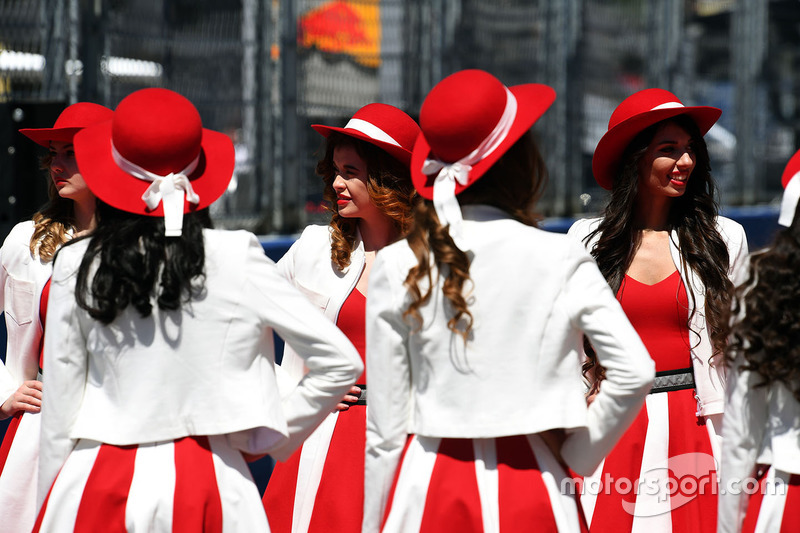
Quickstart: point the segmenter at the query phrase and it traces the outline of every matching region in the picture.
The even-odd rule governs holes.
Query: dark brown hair
[[[333,187],[336,171],[333,162],[334,149],[341,146],[352,146],[366,163],[368,176],[367,187],[371,201],[378,209],[392,220],[398,235],[403,236],[408,232],[412,223],[412,205],[418,198],[412,184],[408,167],[375,145],[334,131],[326,140],[325,156],[317,163],[316,173],[322,177],[324,184],[323,197],[328,203],[327,208],[331,213],[330,225],[332,229],[331,259],[340,270],[348,266],[355,241],[358,220],[342,217],[338,214],[337,195]]]
[[[726,351],[726,362],[731,364],[739,354],[743,354],[744,362],[739,371],[748,370],[758,374],[764,379],[755,386],[768,386],[775,382],[781,382],[788,387],[796,400],[800,402],[800,309],[797,304],[800,299],[800,208],[790,226],[779,230],[768,248],[751,256],[747,282],[737,288],[733,311],[734,318],[730,331],[730,341]]]
[[[598,228],[586,237],[585,242],[589,243],[597,236],[597,242],[590,252],[595,259],[600,270],[613,290],[617,293],[642,238],[633,225],[634,205],[637,199],[639,183],[639,164],[659,127],[671,120],[691,135],[691,146],[696,158],[696,162],[684,194],[674,199],[671,205],[668,222],[669,229],[676,232],[684,270],[691,269],[701,280],[705,289],[705,318],[715,355],[725,349],[725,321],[733,292],[733,286],[728,276],[730,253],[716,226],[718,207],[716,200],[716,186],[711,174],[707,145],[695,122],[688,116],[680,115],[655,124],[641,132],[628,146],[623,156],[620,170],[615,177],[609,200]],[[590,351],[585,371],[594,366],[594,354]],[[690,290],[689,297],[694,298]]]

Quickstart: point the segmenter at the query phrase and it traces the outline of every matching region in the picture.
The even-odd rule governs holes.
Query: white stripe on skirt
[[[417,436],[413,436],[402,459],[401,468],[397,481],[392,501],[390,502],[391,508],[382,533],[400,533],[420,530],[427,494],[441,439]]]
[[[127,500],[125,521],[128,531],[169,531],[172,527],[172,521],[175,483],[174,446],[170,440],[168,443],[155,443],[141,444],[137,447],[133,476]]]
[[[85,486],[100,448],[100,443],[87,440],[80,440],[68,457],[58,474],[46,502],[46,511],[40,528],[40,532],[48,532],[71,531],[75,522]],[[58,501],[58,505],[53,504]]]
[[[668,393],[648,394],[645,402],[648,418],[648,422],[639,477],[638,481],[629,480],[641,488],[636,496],[631,533],[652,533],[656,531],[672,531],[671,502],[668,488],[666,484],[669,476],[669,423],[669,412]]]
[[[475,470],[481,506],[483,526],[484,533],[499,533],[499,477],[497,469],[497,453],[494,439],[472,439],[475,462]]]
[[[770,467],[767,472],[766,477],[765,492],[762,498],[754,533],[772,533],[780,531],[785,507],[786,500],[791,474],[784,472],[775,470],[774,467]]]
[[[338,417],[338,412],[327,416],[322,423],[304,442],[301,449],[298,467],[296,486],[292,516],[292,533],[300,533],[308,531],[313,512],[317,492],[319,488],[329,448]]]
[[[580,531],[579,510],[576,501],[577,496],[561,490],[561,487],[567,487],[565,480],[567,476],[565,471],[553,455],[549,448],[539,435],[528,435],[528,440],[535,455],[546,488],[551,502],[551,508],[559,531]]]
[[[33,528],[36,517],[36,498],[41,418],[40,413],[26,413],[22,415],[11,445],[0,479],[0,533],[16,533],[29,531]]]

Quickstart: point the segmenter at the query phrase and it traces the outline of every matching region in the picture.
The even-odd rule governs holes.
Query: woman
[[[52,270],[52,259],[57,249],[70,239],[90,231],[94,226],[95,199],[77,169],[72,142],[73,136],[85,126],[110,119],[113,111],[98,104],[80,102],[71,105],[62,111],[52,128],[23,129],[19,131],[50,151],[42,160],[42,167],[48,171],[48,202],[30,220],[17,224],[8,235],[0,251],[0,291],[0,304],[5,314],[7,338],[5,365],[0,364],[0,418],[13,417],[0,447],[0,507],[4,515],[0,523],[0,532],[15,533],[32,529],[36,514],[36,475],[39,452],[39,438],[42,383],[38,374],[41,368],[40,354],[43,326],[39,304]]]
[[[796,216],[800,190],[800,150],[789,161],[782,175],[782,184],[785,190],[778,222],[781,226],[770,247],[751,256],[746,282],[737,288],[731,337],[726,356],[733,369],[729,380],[724,417],[722,457],[720,472],[719,532],[765,532],[786,533],[800,530],[800,396],[800,313],[797,303],[800,298],[800,217]]]
[[[578,220],[568,232],[585,243],[656,363],[656,384],[637,419],[594,477],[587,479],[582,501],[592,532],[620,532],[645,527],[652,532],[677,531],[713,531],[716,526],[715,475],[714,457],[718,457],[718,434],[724,402],[724,365],[712,358],[725,348],[724,320],[734,288],[729,278],[747,254],[746,237],[740,224],[719,216],[704,135],[722,114],[716,107],[686,107],[670,92],[660,89],[644,89],[625,99],[612,114],[607,132],[600,140],[593,156],[593,173],[599,185],[612,191],[602,218]],[[602,377],[602,368],[589,359],[588,375]],[[689,480],[675,490],[684,477]]]
[[[404,112],[390,105],[372,102],[357,111],[344,128],[317,125],[311,126],[326,138],[325,154],[316,167],[325,185],[323,196],[330,203],[331,220],[328,226],[309,226],[278,264],[279,270],[346,333],[364,359],[365,307],[369,274],[377,251],[407,233],[411,222],[411,208],[415,195],[408,168],[413,144],[419,132],[417,123]],[[341,404],[344,410],[331,414],[321,426],[286,463],[277,464],[270,478],[263,500],[273,532],[356,531],[361,527],[363,506],[363,480],[366,409],[366,379],[363,373],[348,399],[356,405]],[[281,365],[296,383],[305,373],[302,362],[291,349],[286,349]],[[347,484],[346,498],[341,498],[343,479]]]
[[[364,532],[435,531],[583,531],[569,468],[590,474],[636,414],[653,379],[652,362],[584,247],[563,236],[538,230],[532,210],[544,184],[545,168],[529,130],[555,99],[555,92],[545,85],[527,84],[507,88],[487,71],[466,70],[450,75],[430,90],[420,110],[421,133],[413,150],[411,172],[414,185],[425,201],[415,208],[415,226],[406,239],[382,249],[372,268],[367,307],[367,364],[370,374],[370,407],[367,415]],[[585,402],[580,375],[580,344],[583,333],[592,339],[614,385],[601,392],[589,407]]]
[[[141,89],[122,99],[110,121],[85,129],[75,136],[75,152],[85,180],[98,199],[98,226],[91,236],[63,248],[55,259],[44,351],[44,371],[48,378],[42,410],[42,444],[38,496],[43,505],[34,531],[268,531],[267,519],[242,453],[288,456],[287,435],[299,440],[311,432],[363,371],[359,356],[345,336],[280,276],[252,233],[211,230],[207,207],[224,193],[234,169],[234,148],[228,136],[203,128],[199,114],[189,100],[167,89]],[[273,329],[301,355],[310,372],[282,403],[274,377]]]

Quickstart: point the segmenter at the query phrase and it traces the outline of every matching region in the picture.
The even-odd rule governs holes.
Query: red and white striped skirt
[[[717,497],[716,455],[717,437],[711,422],[695,416],[696,404],[693,389],[648,394],[644,408],[594,475],[585,478],[581,500],[592,533],[617,533],[632,532],[656,533],[669,532],[694,533],[716,533]]]
[[[507,533],[523,531],[552,532],[585,532],[586,528],[575,492],[566,489],[575,485],[538,434],[485,439],[440,439],[414,435],[407,442],[387,505],[382,531],[388,533],[413,531],[423,533],[458,531],[462,533]]]
[[[225,435],[184,437],[171,441],[125,446],[117,446],[81,439],[68,457],[52,486],[38,517],[34,532],[97,532],[156,531],[189,532],[269,532],[268,524],[258,492],[242,454],[230,446]]]
[[[30,531],[34,524],[36,516],[36,495],[41,417],[39,413],[25,413],[19,412],[13,417],[5,434],[0,450],[0,533],[17,533]]]
[[[800,475],[787,473],[777,470],[770,466],[759,469],[757,476],[759,483],[759,491],[749,498],[747,510],[742,527],[742,533],[795,533],[800,531]]]

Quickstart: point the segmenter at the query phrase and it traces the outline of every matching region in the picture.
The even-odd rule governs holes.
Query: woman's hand
[[[0,406],[0,413],[2,413],[2,418],[7,418],[14,415],[19,411],[30,413],[37,413],[41,411],[42,393],[42,382],[35,380],[27,380]]]
[[[335,409],[337,411],[345,411],[349,410],[350,406],[356,403],[360,396],[361,392],[361,388],[356,386],[352,386],[348,393],[344,397],[340,403],[338,403]]]

